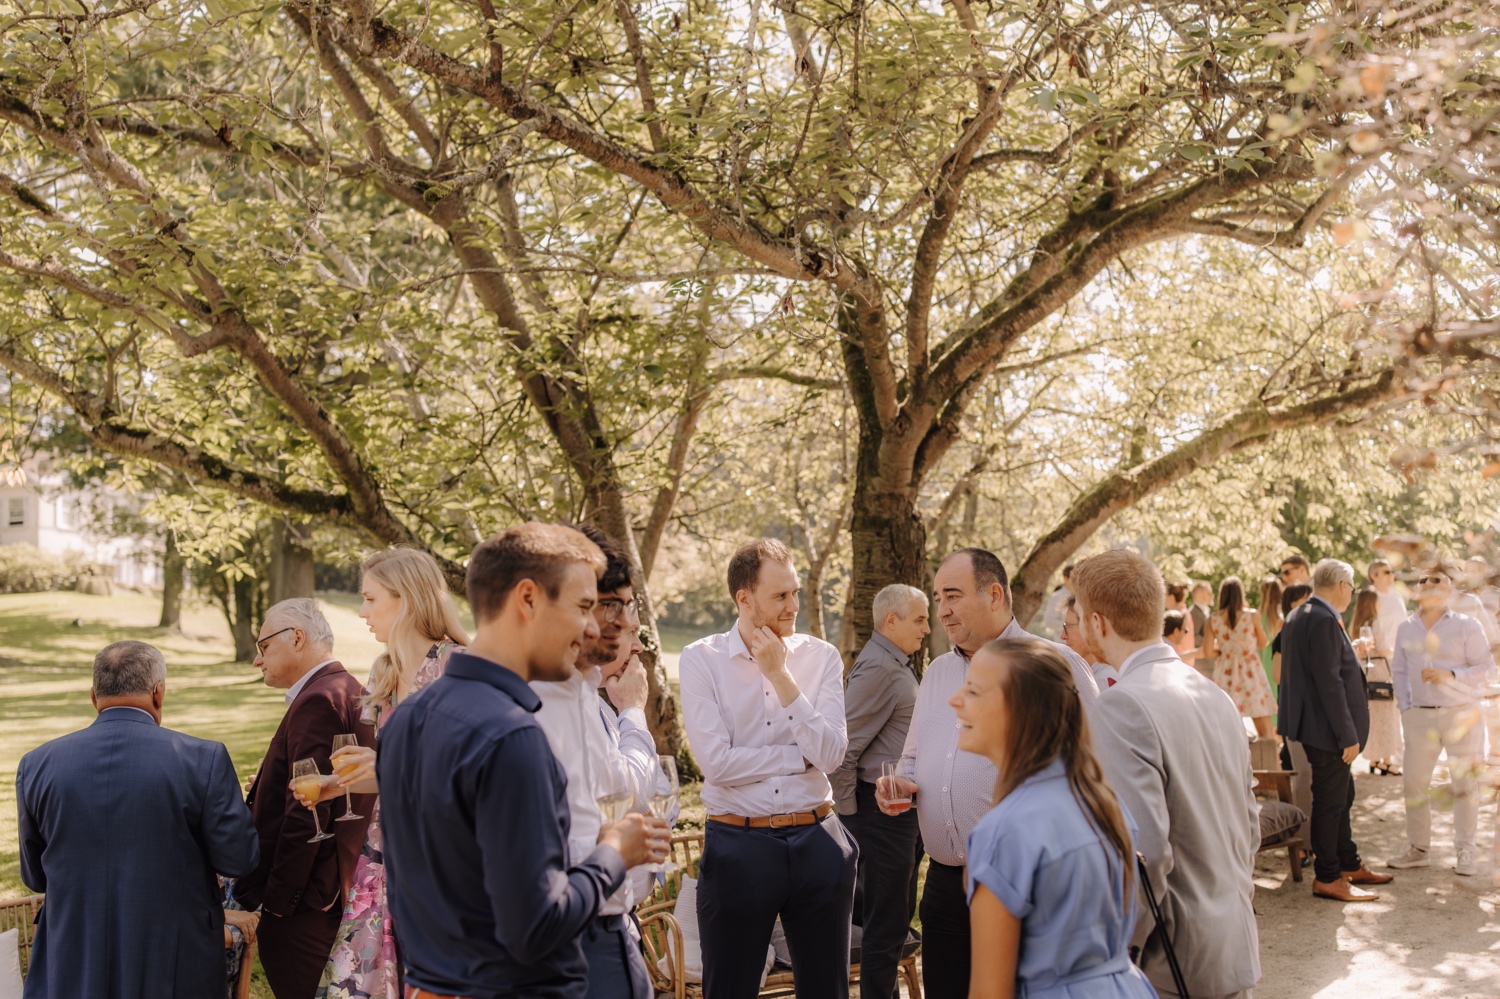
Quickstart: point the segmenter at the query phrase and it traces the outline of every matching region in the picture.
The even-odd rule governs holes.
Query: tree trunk
[[[314,596],[314,556],[311,547],[311,531],[309,526],[295,524],[285,518],[278,518],[272,521],[268,600],[272,605],[286,599]]]
[[[242,576],[231,584],[233,614],[230,623],[235,649],[235,659],[239,662],[251,662],[255,659],[258,618],[255,606],[257,581],[250,576]]]
[[[852,552],[851,576],[839,646],[847,663],[857,654],[873,633],[872,598],[886,585],[898,582],[923,588],[926,582],[925,528],[917,510],[914,489],[891,489],[873,477],[863,459],[857,472],[850,531]]]
[[[166,531],[163,558],[163,584],[161,616],[158,627],[162,628],[180,630],[185,571],[185,561],[176,544],[175,533],[170,529]]]

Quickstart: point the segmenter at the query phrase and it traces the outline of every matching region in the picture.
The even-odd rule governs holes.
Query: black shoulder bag
[[[1137,852],[1136,856],[1138,872],[1147,901],[1149,910],[1155,922],[1154,935],[1159,934],[1172,977],[1175,988],[1180,999],[1191,999],[1179,963],[1148,873],[1143,855]],[[1139,948],[1132,948],[1135,952],[1133,956],[1139,965],[1141,956]]]

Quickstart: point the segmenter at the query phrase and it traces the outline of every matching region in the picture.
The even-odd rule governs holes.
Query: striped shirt
[[[935,862],[956,867],[965,863],[968,836],[980,819],[992,806],[997,770],[987,758],[958,749],[957,717],[948,701],[961,686],[968,666],[968,658],[957,649],[936,658],[923,675],[898,771],[919,785],[915,801],[924,848]],[[1071,667],[1084,709],[1091,709],[1099,693],[1090,665],[1064,645],[1048,642],[1062,654]],[[1013,618],[998,638],[1035,638]]]

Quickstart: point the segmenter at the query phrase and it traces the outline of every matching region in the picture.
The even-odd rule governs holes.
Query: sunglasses
[[[1439,576],[1423,576],[1418,579],[1418,585],[1440,585],[1451,582],[1446,576],[1437,575]]]

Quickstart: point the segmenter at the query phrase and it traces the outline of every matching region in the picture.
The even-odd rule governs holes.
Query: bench
[[[657,885],[651,897],[638,907],[637,914],[645,946],[647,963],[654,990],[679,999],[703,999],[702,983],[688,983],[683,976],[683,944],[681,930],[674,913],[682,872],[696,876],[705,836],[700,832],[673,836],[670,860],[677,864],[677,870],[666,874],[663,883]],[[760,992],[761,997],[786,997],[795,995],[792,972],[788,970],[773,968]],[[905,983],[911,999],[918,999],[922,996],[917,966],[917,949],[903,955],[897,973]],[[850,983],[857,984],[859,980],[859,965],[851,962]]]

